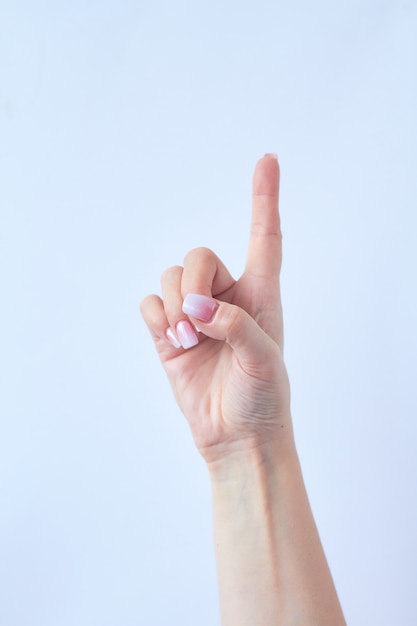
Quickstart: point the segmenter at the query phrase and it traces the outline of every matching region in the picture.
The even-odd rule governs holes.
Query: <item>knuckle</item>
[[[161,284],[165,284],[169,282],[175,278],[181,271],[182,273],[182,268],[179,266],[172,266],[164,270],[161,276]]]
[[[160,299],[154,294],[149,294],[141,300],[139,307],[141,314],[145,321],[150,322],[154,316],[155,307],[156,307]]]
[[[214,252],[210,249],[204,246],[200,246],[193,249],[189,251],[186,255],[184,259],[184,264],[195,264],[196,261],[201,262],[207,261],[212,259],[215,257]]]
[[[143,316],[144,312],[146,312],[154,297],[154,295],[148,295],[142,299],[140,303],[139,308]]]

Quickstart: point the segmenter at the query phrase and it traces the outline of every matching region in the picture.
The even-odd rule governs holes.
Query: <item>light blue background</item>
[[[159,276],[167,266],[179,263],[190,248],[203,244],[214,249],[236,275],[242,270],[248,237],[251,174],[257,158],[267,151],[278,151],[282,170],[281,207],[285,249],[283,288],[286,328],[286,357],[292,383],[293,411],[298,446],[312,504],[349,625],[410,626],[417,623],[416,385],[417,153],[417,7],[413,0],[353,0],[349,2],[227,2],[40,1],[0,1],[0,626],[212,626],[219,623],[208,476],[170,391],[137,308],[142,296],[159,289]]]

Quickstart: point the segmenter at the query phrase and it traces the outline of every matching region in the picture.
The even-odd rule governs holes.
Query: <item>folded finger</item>
[[[183,268],[179,266],[173,266],[165,271],[161,278],[161,283],[163,303],[168,325],[167,333],[172,342],[174,337],[184,349],[188,349],[198,344],[198,336],[196,330],[182,310],[183,299],[181,292],[181,287],[183,272]]]
[[[144,320],[147,325],[154,340],[159,353],[168,348],[179,348],[181,345],[176,338],[170,331],[170,326],[165,311],[163,302],[159,296],[153,294],[148,296],[141,302],[140,309]]]
[[[199,294],[211,297],[218,297],[232,287],[235,283],[235,281],[221,260],[209,249],[204,247],[200,247],[189,252],[185,258],[181,284],[181,293],[183,298],[189,293]]]

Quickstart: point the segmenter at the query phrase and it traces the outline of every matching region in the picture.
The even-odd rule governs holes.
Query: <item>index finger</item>
[[[253,177],[253,197],[251,229],[245,273],[253,275],[258,278],[278,279],[282,260],[282,239],[278,207],[279,185],[280,174],[278,162],[276,155],[266,154],[256,165]]]

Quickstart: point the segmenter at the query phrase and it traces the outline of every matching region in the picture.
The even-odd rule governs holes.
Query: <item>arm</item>
[[[239,625],[244,626],[274,626],[290,624],[326,626],[341,626],[345,624],[331,576],[321,545],[309,505],[297,456],[294,451],[283,458],[282,452],[272,445],[243,454],[239,454],[211,469],[214,523],[214,536],[223,626]]]
[[[208,467],[212,483],[215,543],[222,621],[222,626],[274,626],[292,624],[340,626],[345,623],[308,503],[294,442],[290,412],[290,389],[283,357],[283,329],[279,279],[281,264],[281,235],[278,208],[279,171],[277,159],[271,154],[258,161],[253,178],[253,204],[251,233],[245,271],[238,281],[234,280],[220,260],[209,250],[202,248],[194,250],[186,256],[183,267],[171,267],[162,277],[162,298],[150,295],[142,302],[142,313],[148,325],[177,400],[189,422],[195,442]]]

